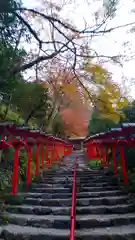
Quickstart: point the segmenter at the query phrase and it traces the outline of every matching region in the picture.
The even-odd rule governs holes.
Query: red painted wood
[[[75,224],[76,208],[76,177],[77,163],[75,163],[74,170],[73,182],[72,191],[72,204],[71,209],[70,224],[70,240],[74,240],[75,238]]]
[[[125,184],[129,183],[128,182],[127,172],[126,168],[126,164],[124,150],[124,146],[120,146],[120,151],[122,166],[122,171],[124,183]]]
[[[26,182],[28,186],[31,182],[31,170],[32,156],[32,147],[28,147],[28,159],[27,170],[26,177],[27,175],[26,180]]]
[[[38,176],[39,172],[39,146],[40,148],[39,144],[36,144],[36,156],[35,154],[36,160],[36,165],[35,172],[35,176]]]
[[[45,155],[45,149],[43,144],[41,149],[42,153],[42,169],[44,169],[44,165]]]
[[[19,166],[19,159],[20,147],[18,147],[15,149],[14,158],[13,172],[12,181],[12,193],[13,195],[17,193],[18,185],[18,176],[19,172],[18,174]]]
[[[118,174],[117,160],[116,155],[116,146],[114,145],[113,144],[112,149],[113,160],[114,170],[114,175],[117,176]]]

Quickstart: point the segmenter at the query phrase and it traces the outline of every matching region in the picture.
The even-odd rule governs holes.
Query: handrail
[[[77,164],[75,161],[74,170],[73,182],[72,191],[72,204],[71,209],[70,224],[70,240],[74,240],[75,227],[75,223],[76,209],[76,174]]]

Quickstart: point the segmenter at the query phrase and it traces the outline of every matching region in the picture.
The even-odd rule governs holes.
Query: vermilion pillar
[[[117,160],[116,155],[116,145],[113,145],[112,148],[113,164],[114,166],[114,175],[117,176],[118,174]]]
[[[27,167],[26,180],[28,186],[31,182],[31,169],[32,155],[32,148],[30,145],[28,148],[28,162]]]
[[[56,159],[55,148],[55,144],[53,143],[50,150],[51,152],[51,163],[53,163]]]
[[[36,147],[36,155],[35,156],[36,160],[35,158],[36,162],[35,175],[36,176],[38,176],[39,172],[39,152],[40,154],[39,149],[39,145],[37,142]]]
[[[42,155],[42,169],[44,169],[44,164],[45,152],[44,145],[43,143],[41,147]]]
[[[53,162],[53,161],[54,147],[52,143],[49,147],[49,166],[51,166]]]
[[[96,146],[97,158],[98,160],[100,158],[99,145],[97,142]]]
[[[122,171],[124,184],[127,184],[128,182],[127,172],[126,168],[126,164],[124,150],[124,146],[121,145],[120,148],[121,161],[122,167]]]
[[[103,167],[106,167],[105,158],[104,148],[102,144],[101,145],[100,147],[101,151],[100,150],[102,158],[102,163]]]
[[[67,154],[67,148],[64,144],[64,156],[68,155]]]
[[[60,158],[64,156],[64,152],[63,145],[62,144],[58,144],[57,147],[57,151],[58,159],[62,159]]]
[[[58,154],[59,146],[56,144],[54,144],[53,153],[53,160],[56,161],[57,161],[59,157]]]
[[[16,194],[18,186],[18,178],[19,164],[19,159],[20,147],[18,147],[15,149],[14,158],[13,172],[12,183],[12,194]]]
[[[100,143],[100,154],[101,162],[102,166],[104,166],[103,153],[102,149],[102,145]]]
[[[49,156],[48,145],[46,145],[46,166],[48,169],[49,165]]]
[[[12,194],[16,194],[18,188],[19,172],[19,160],[20,148],[21,150],[22,146],[26,146],[26,142],[25,142],[21,140],[16,140],[12,142],[11,140],[14,150],[15,148],[14,159],[13,171],[12,182]]]
[[[46,146],[46,165],[47,167],[51,166],[52,162],[53,152],[52,153],[53,148],[52,150],[52,144],[51,146],[50,144]]]
[[[105,152],[106,158],[106,163],[109,168],[110,163],[109,154],[109,149],[110,149],[108,145],[106,145],[106,154]]]

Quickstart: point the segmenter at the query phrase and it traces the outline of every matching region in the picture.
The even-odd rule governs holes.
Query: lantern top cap
[[[104,135],[108,132],[102,132],[98,135]]]
[[[22,124],[19,125],[18,123],[16,126],[16,130],[17,129],[29,130],[29,129],[28,125],[24,124],[20,125]]]
[[[16,122],[14,121],[0,121],[0,126],[4,126],[15,125]]]
[[[30,129],[30,132],[35,133],[40,133],[40,130],[36,129]]]
[[[111,128],[111,131],[121,131],[123,129],[121,128]]]
[[[123,125],[122,123],[123,127],[135,127],[135,123],[123,123]]]

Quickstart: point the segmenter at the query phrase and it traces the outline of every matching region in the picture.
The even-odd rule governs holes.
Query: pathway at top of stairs
[[[41,183],[33,183],[31,190],[27,193],[19,193],[18,196],[23,196],[22,201],[18,200],[19,201],[8,202],[4,216],[1,217],[2,221],[6,221],[7,225],[2,225],[0,229],[1,233],[0,239],[11,240],[52,240],[69,239],[70,231],[70,216],[72,189],[73,168],[76,157],[79,164],[77,171],[77,189],[76,212],[76,239],[78,240],[82,239],[87,240],[103,240],[114,239],[119,240],[126,239],[135,240],[135,218],[134,207],[128,196],[124,194],[110,176],[108,176],[106,171],[100,170],[90,170],[85,163],[84,158],[84,152],[75,151],[72,155],[65,158],[64,163],[59,169],[50,171],[49,173],[45,173]]]

